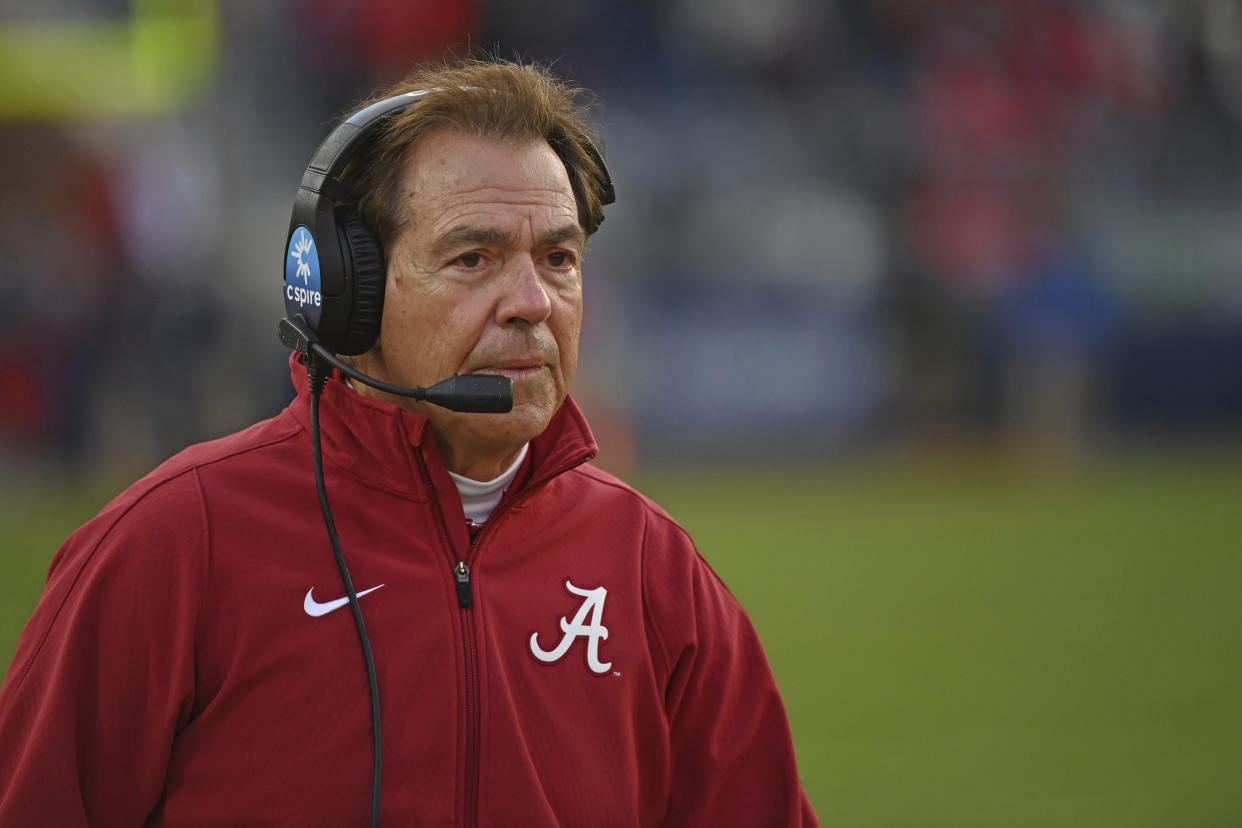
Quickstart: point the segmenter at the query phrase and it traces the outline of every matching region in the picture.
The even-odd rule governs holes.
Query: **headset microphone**
[[[495,375],[457,375],[425,389],[425,398],[427,402],[458,412],[485,413],[507,413],[513,409],[513,383],[511,378]]]

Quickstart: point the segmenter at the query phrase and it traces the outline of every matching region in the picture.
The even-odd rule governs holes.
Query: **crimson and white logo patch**
[[[608,637],[608,629],[602,624],[602,616],[607,590],[603,586],[590,590],[580,589],[567,580],[564,585],[569,592],[584,599],[572,621],[565,617],[561,617],[560,626],[564,634],[559,643],[551,650],[545,650],[538,644],[538,633],[532,633],[530,640],[531,653],[538,659],[546,663],[554,663],[564,656],[579,636],[587,638],[587,664],[592,671],[598,674],[606,673],[612,666],[611,662],[601,663],[599,659],[599,643]]]

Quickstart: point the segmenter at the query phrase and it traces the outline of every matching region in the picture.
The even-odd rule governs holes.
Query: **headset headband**
[[[344,196],[339,178],[351,157],[354,149],[368,134],[373,126],[402,111],[435,89],[429,89],[406,93],[379,101],[359,111],[337,126],[319,146],[302,176],[300,188],[336,199]]]

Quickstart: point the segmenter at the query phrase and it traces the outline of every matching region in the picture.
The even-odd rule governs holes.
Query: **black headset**
[[[300,312],[325,348],[340,355],[356,355],[367,351],[379,336],[386,279],[386,259],[381,242],[351,206],[340,204],[351,197],[339,179],[355,152],[374,129],[436,90],[426,89],[397,95],[367,106],[336,127],[320,145],[304,172],[294,203],[286,248],[284,284],[286,315],[291,320]],[[584,148],[598,164],[601,174],[601,205],[614,203],[615,195],[611,179],[598,150],[587,140]],[[596,225],[603,220],[602,213],[594,218]]]

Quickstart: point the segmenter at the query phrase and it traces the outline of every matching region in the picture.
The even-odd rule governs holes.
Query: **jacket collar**
[[[325,466],[330,465],[368,486],[419,499],[428,498],[427,479],[420,468],[420,458],[435,489],[450,488],[456,494],[438,449],[431,422],[427,417],[354,392],[334,370],[322,394],[319,407],[321,440]],[[511,489],[511,493],[548,479],[595,457],[598,449],[585,418],[575,402],[568,396],[543,433],[531,441],[527,459]],[[288,410],[309,432],[310,393],[306,370],[296,353],[290,359],[291,376],[297,395]]]

